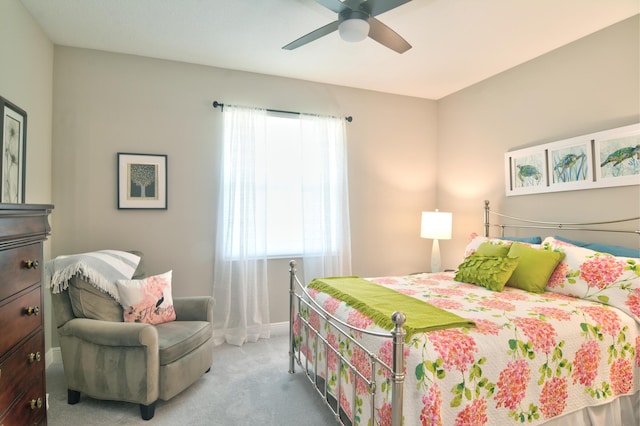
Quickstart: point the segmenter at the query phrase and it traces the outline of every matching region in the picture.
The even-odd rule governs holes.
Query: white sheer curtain
[[[266,211],[275,211],[269,204],[269,168],[278,167],[268,161],[268,119],[266,110],[230,106],[226,105],[223,112],[224,130],[218,213],[213,295],[217,299],[214,315],[214,343],[219,344],[225,342],[237,345],[269,337],[270,325],[267,273],[267,258],[269,254],[269,243]],[[286,164],[295,163],[301,167],[292,167],[286,180],[301,192],[290,199],[300,200],[296,206],[275,204],[284,217],[294,211],[296,219],[290,221],[301,224],[296,232],[303,236],[291,245],[303,244],[288,256],[302,258],[301,270],[306,283],[313,278],[351,274],[351,262],[345,126],[343,119],[300,114],[299,121],[299,137],[294,137],[296,147],[276,154],[288,157]],[[275,182],[272,195],[277,196],[280,189]]]
[[[270,327],[267,274],[267,253],[264,235],[265,229],[264,202],[265,192],[257,190],[255,182],[264,182],[260,175],[266,172],[260,160],[265,147],[266,133],[266,110],[225,106],[223,113],[224,127],[222,163],[217,220],[217,230],[213,294],[216,300],[216,307],[214,311],[214,343],[219,344],[225,342],[236,345],[269,337]]]
[[[306,283],[317,277],[351,275],[350,221],[349,215],[346,137],[345,120],[338,118],[301,114],[300,119],[301,124],[302,164],[302,180],[303,252],[302,256],[303,278]]]

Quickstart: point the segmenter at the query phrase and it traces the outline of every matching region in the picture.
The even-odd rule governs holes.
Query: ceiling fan
[[[411,45],[393,30],[374,17],[378,15],[409,2],[409,0],[314,0],[318,3],[338,14],[338,20],[328,24],[309,33],[284,46],[283,49],[292,50],[338,30],[343,40],[354,42],[364,40],[367,36],[381,44],[401,54],[409,49]]]

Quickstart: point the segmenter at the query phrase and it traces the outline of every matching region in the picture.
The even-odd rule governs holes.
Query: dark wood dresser
[[[47,425],[46,407],[45,359],[43,295],[42,282],[44,265],[43,258],[43,242],[50,233],[48,217],[53,205],[0,204],[0,426],[27,425]]]

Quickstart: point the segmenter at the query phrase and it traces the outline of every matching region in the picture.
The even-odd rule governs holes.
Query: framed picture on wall
[[[631,185],[640,185],[640,123],[630,125],[589,134],[505,153],[506,196],[549,192],[578,190]]]
[[[548,145],[548,162],[550,181],[549,183],[552,190],[562,190],[583,189],[587,188],[593,184],[593,170],[592,143],[590,137],[577,137],[553,143]]]
[[[118,209],[167,209],[167,155],[147,154],[117,153],[118,194]]]
[[[506,191],[506,195],[516,195],[537,193],[546,191],[548,187],[548,179],[546,163],[547,150],[537,147],[533,147],[505,153],[505,169]]]
[[[640,124],[636,124],[606,131],[600,132],[594,135],[596,170],[596,176],[600,186],[614,186],[635,185],[640,184]]]
[[[0,165],[2,180],[2,185],[0,189],[0,202],[5,203],[25,203],[25,197],[26,142],[27,118],[26,112],[4,98],[0,96],[0,110],[2,114],[0,118],[0,146],[2,154],[2,161]]]

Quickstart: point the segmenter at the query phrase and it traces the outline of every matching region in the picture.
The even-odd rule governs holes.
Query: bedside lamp
[[[445,239],[451,239],[452,233],[452,213],[448,212],[439,212],[437,208],[434,212],[422,212],[421,231],[420,237],[424,238],[433,239],[432,255],[431,260],[431,272],[441,272],[441,260],[438,240]]]

